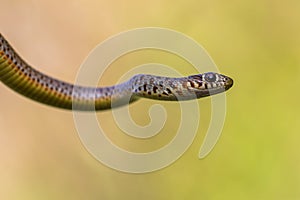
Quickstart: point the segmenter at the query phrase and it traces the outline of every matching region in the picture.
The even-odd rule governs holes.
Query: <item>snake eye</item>
[[[215,73],[211,73],[210,71],[210,73],[206,73],[204,77],[207,82],[215,82],[217,78],[217,77]]]

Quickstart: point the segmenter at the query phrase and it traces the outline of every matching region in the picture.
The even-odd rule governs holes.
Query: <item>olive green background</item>
[[[84,0],[51,1],[23,0],[1,0],[0,24],[1,32],[27,61],[42,72],[73,83],[80,65],[88,54],[97,44],[113,35],[130,29],[151,26],[169,28],[190,36],[204,47],[215,61],[221,72],[232,77],[235,82],[234,86],[227,94],[227,114],[221,138],[209,156],[202,160],[196,158],[209,124],[210,114],[210,98],[199,100],[201,115],[199,130],[195,140],[191,146],[179,160],[167,168],[148,174],[126,174],[111,169],[101,164],[90,155],[81,143],[75,128],[71,112],[48,107],[31,101],[11,91],[0,83],[0,159],[0,199],[204,199],[208,200],[241,199],[280,199],[295,200],[300,198],[300,174],[299,135],[300,123],[299,110],[300,60],[300,1],[293,0],[281,1],[223,1],[219,0],[203,1],[158,1],[114,1]],[[159,135],[147,141],[137,141],[125,135],[116,126],[110,111],[97,114],[100,122],[113,142],[128,150],[145,152],[162,147],[175,135],[180,119],[180,109],[176,103],[163,103],[168,113],[167,125]],[[100,81],[99,85],[112,85],[127,71],[140,64],[154,62],[166,64],[186,75],[197,72],[187,62],[169,53],[151,50],[147,50],[140,52],[134,52],[124,56],[114,62]],[[133,119],[141,126],[149,123],[148,109],[155,102],[148,100],[142,100],[130,106]]]

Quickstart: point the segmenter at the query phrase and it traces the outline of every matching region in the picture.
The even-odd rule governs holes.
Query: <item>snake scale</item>
[[[13,90],[31,99],[44,104],[65,109],[87,111],[111,109],[113,107],[121,106],[137,100],[141,98],[146,98],[159,100],[174,101],[189,100],[204,97],[223,92],[232,87],[233,81],[230,77],[217,73],[209,72],[201,74],[193,75],[186,77],[175,78],[141,74],[136,75],[127,81],[113,86],[105,87],[89,87],[74,85],[57,79],[40,72],[29,65],[20,57],[4,37],[0,33],[0,81]]]

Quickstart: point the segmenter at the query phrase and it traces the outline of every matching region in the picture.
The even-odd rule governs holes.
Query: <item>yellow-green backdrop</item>
[[[198,151],[209,123],[210,98],[200,100],[201,118],[202,122],[195,140],[189,149],[177,162],[166,168],[152,173],[136,175],[118,172],[101,164],[88,153],[80,141],[70,112],[44,106],[26,99],[9,90],[6,86],[0,83],[0,199],[169,199],[203,199],[207,200],[242,199],[281,199],[293,200],[300,199],[300,111],[299,107],[300,65],[300,1],[293,0],[281,1],[276,0],[230,1],[213,0],[207,1],[188,0],[184,1],[157,0],[149,1],[55,0],[49,1],[27,0],[1,0],[0,24],[1,32],[27,61],[43,72],[70,82],[74,81],[80,65],[89,52],[100,42],[115,34],[134,28],[154,26],[173,29],[189,36],[205,47],[223,73],[233,77],[235,85],[227,94],[227,115],[221,138],[211,154],[203,160],[197,160]],[[192,68],[184,68],[185,62],[167,53],[148,50],[127,55],[117,60],[107,71],[100,84],[107,85],[114,84],[123,73],[135,66],[144,62],[163,62],[187,75],[194,72]],[[154,138],[155,142],[143,143],[129,139],[117,129],[109,111],[98,114],[99,121],[103,123],[113,141],[133,150],[147,150],[160,147],[173,137],[165,133],[178,127],[178,108],[175,104],[162,103],[171,114],[166,124],[168,131],[162,132],[160,137]],[[143,100],[130,106],[134,120],[141,125],[149,123],[148,109],[154,102]]]

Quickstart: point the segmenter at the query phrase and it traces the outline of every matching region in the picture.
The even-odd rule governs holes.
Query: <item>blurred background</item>
[[[0,24],[1,32],[23,58],[40,71],[69,82],[74,82],[79,67],[90,51],[99,43],[111,36],[130,29],[151,26],[173,29],[189,36],[204,46],[222,72],[235,80],[235,85],[227,94],[227,114],[221,138],[209,156],[202,160],[196,158],[209,124],[210,116],[210,98],[200,100],[201,120],[198,133],[192,145],[181,158],[167,168],[152,173],[136,175],[118,172],[103,165],[91,156],[81,143],[75,128],[71,112],[45,106],[27,99],[10,90],[5,85],[0,84],[1,103],[0,108],[0,199],[156,199],[207,199],[211,200],[228,199],[300,199],[300,159],[299,150],[300,136],[299,95],[300,77],[300,11],[300,1],[293,0],[281,1],[276,0],[252,1],[223,1],[219,0],[203,1],[190,0],[186,1],[135,1],[69,0],[64,1],[12,0],[1,0]],[[98,113],[97,117],[113,142],[126,149],[143,152],[159,148],[172,139],[180,121],[180,109],[176,103],[162,103],[168,113],[166,125],[159,135],[146,141],[138,141],[125,135],[116,126],[110,111]],[[111,65],[100,81],[99,85],[112,85],[127,71],[142,63],[157,62],[171,66],[185,75],[196,73],[195,69],[183,60],[169,53],[149,50],[134,52],[120,58]],[[130,106],[132,117],[137,124],[144,125],[149,123],[148,109],[154,101],[142,100]]]

